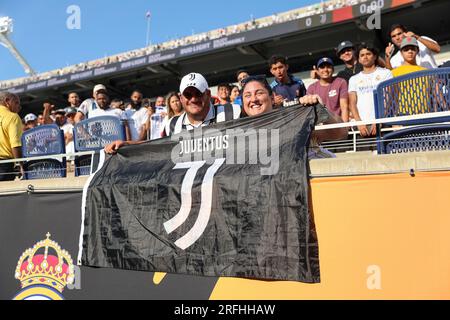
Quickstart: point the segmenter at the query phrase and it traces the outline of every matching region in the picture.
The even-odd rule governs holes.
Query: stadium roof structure
[[[450,21],[446,15],[450,10],[450,1],[444,0],[373,0],[310,16],[230,35],[215,39],[153,53],[125,61],[113,63],[88,70],[30,83],[7,89],[20,95],[24,113],[41,110],[43,102],[49,100],[62,107],[66,102],[64,96],[73,91],[77,92],[84,98],[90,97],[94,85],[100,83],[107,85],[112,97],[128,97],[133,89],[138,88],[148,97],[165,94],[170,91],[177,90],[181,77],[190,72],[198,72],[204,74],[211,86],[224,82],[235,82],[235,72],[243,68],[254,74],[268,74],[267,61],[272,54],[280,53],[288,57],[291,72],[310,70],[319,56],[329,56],[336,59],[335,49],[340,41],[349,40],[356,43],[363,42],[372,42],[382,50],[388,41],[386,32],[393,23],[402,23],[417,33],[430,36],[441,43],[450,40]],[[368,21],[374,14],[374,6],[380,9],[381,15],[380,23],[381,29],[371,30]],[[423,19],[423,17],[434,17],[431,19]]]

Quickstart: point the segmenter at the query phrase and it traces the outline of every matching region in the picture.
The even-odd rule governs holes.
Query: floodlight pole
[[[151,44],[150,39],[150,22],[151,18],[149,14],[147,17],[147,28],[146,45],[147,47]]]
[[[15,58],[22,66],[27,74],[34,76],[36,73],[27,62],[14,45],[10,38],[9,40],[8,34],[12,32],[12,19],[5,17],[0,17],[0,43],[8,49]]]

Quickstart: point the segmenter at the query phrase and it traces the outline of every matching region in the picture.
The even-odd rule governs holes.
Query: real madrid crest
[[[38,242],[31,248],[27,249],[20,257],[15,272],[15,278],[20,280],[22,289],[13,299],[16,300],[63,300],[62,292],[67,284],[71,284],[74,280],[74,267],[72,259],[68,252],[64,250],[54,241],[50,239],[50,233],[46,233],[46,239]]]

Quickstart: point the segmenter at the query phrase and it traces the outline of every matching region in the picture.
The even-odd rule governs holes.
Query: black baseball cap
[[[349,41],[342,41],[338,46],[336,52],[338,57],[340,55],[341,51],[347,48],[352,48],[354,49],[355,47],[353,43]]]

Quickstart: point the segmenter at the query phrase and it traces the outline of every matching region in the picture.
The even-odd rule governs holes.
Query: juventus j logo
[[[211,212],[213,179],[215,174],[225,161],[225,158],[215,160],[213,164],[206,172],[201,187],[201,203],[198,217],[193,227],[183,236],[176,241],[175,240],[175,245],[184,250],[193,244],[201,237],[209,221]],[[174,169],[188,169],[182,183],[181,192],[181,207],[178,213],[171,219],[164,223],[164,227],[169,235],[170,234],[185,222],[188,217],[191,210],[192,202],[192,186],[197,172],[207,161],[196,161],[192,162],[178,163]]]

